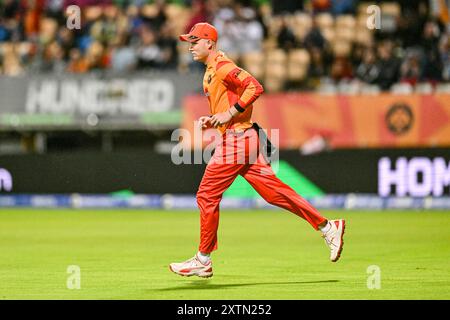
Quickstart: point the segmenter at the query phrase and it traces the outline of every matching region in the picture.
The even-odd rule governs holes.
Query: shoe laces
[[[330,246],[331,242],[328,238],[326,234],[323,234],[322,237],[325,241],[328,246]]]
[[[196,256],[193,257],[185,262],[188,266],[193,267],[197,266],[199,261],[198,260]]]
[[[322,236],[324,239],[327,245],[330,247],[332,246],[336,247],[338,246],[331,241],[334,240],[334,238],[330,239],[326,234],[323,234]]]

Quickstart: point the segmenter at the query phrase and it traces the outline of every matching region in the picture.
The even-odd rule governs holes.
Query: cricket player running
[[[203,62],[206,66],[203,84],[204,92],[209,102],[211,116],[201,116],[198,123],[202,128],[216,127],[222,135],[222,139],[217,145],[214,153],[207,166],[197,193],[197,201],[200,212],[200,241],[199,250],[193,258],[180,263],[172,263],[168,266],[172,272],[184,276],[212,277],[213,272],[210,254],[217,249],[217,234],[219,219],[219,205],[223,194],[238,175],[242,175],[263,198],[271,204],[285,209],[306,220],[316,230],[320,230],[325,241],[331,252],[330,259],[333,263],[339,259],[343,246],[343,236],[345,228],[345,220],[328,220],[291,188],[276,177],[267,159],[263,154],[259,143],[250,143],[258,140],[259,129],[251,121],[253,102],[264,92],[261,84],[246,71],[238,67],[217,48],[218,34],[216,28],[207,23],[196,23],[188,34],[181,35],[179,40],[189,42],[189,49],[195,61]],[[257,156],[250,160],[255,151]]]

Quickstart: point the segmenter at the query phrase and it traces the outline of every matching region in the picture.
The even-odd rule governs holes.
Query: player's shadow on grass
[[[202,289],[211,290],[227,288],[240,287],[252,286],[269,285],[301,285],[306,284],[329,283],[335,283],[340,281],[338,280],[332,280],[310,281],[283,282],[271,282],[249,283],[245,283],[217,284],[213,283],[209,280],[200,280],[198,281],[192,281],[187,284],[183,286],[172,287],[168,288],[156,289],[156,291],[177,291],[181,290]]]

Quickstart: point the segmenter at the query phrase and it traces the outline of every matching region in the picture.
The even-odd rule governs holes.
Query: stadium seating
[[[312,27],[312,16],[305,13],[297,13],[294,15],[293,26],[292,24],[293,31],[296,37],[301,40],[304,40],[305,37],[311,29]]]
[[[315,18],[316,22],[320,29],[324,29],[333,28],[334,26],[334,20],[333,16],[329,13],[319,13]]]
[[[436,85],[436,89],[435,92],[438,93],[443,93],[450,94],[450,83],[441,83]]]
[[[187,6],[179,2],[165,1],[150,1],[142,3],[121,3],[122,7],[114,5],[88,5],[82,7],[83,27],[80,32],[72,33],[73,42],[61,43],[61,35],[65,26],[62,19],[57,19],[54,14],[47,14],[44,8],[38,16],[25,4],[23,14],[16,13],[23,21],[23,31],[16,25],[14,40],[8,38],[8,26],[14,23],[0,23],[0,36],[7,37],[0,41],[0,74],[17,75],[29,72],[38,72],[49,46],[55,47],[55,42],[62,46],[64,53],[64,62],[69,66],[72,46],[78,49],[83,59],[102,59],[104,63],[96,66],[103,70],[113,69],[111,56],[116,46],[127,45],[137,53],[142,40],[141,35],[143,28],[149,27],[156,34],[155,53],[158,49],[165,54],[168,49],[175,50],[176,62],[169,68],[175,68],[180,72],[188,72],[193,65],[187,44],[177,41],[178,35],[187,31],[193,23],[204,20],[215,21],[215,15],[224,4],[219,3],[215,6],[204,5],[200,12],[197,5]],[[270,2],[264,2],[254,7],[255,16],[249,22],[239,15],[239,5],[229,7],[233,16],[229,22],[243,28],[247,22],[261,25],[264,30],[264,36],[260,43],[260,51],[239,50],[226,52],[229,57],[239,63],[261,81],[268,84],[267,91],[282,90],[289,81],[297,84],[289,89],[320,89],[315,87],[311,88],[306,85],[310,65],[311,45],[318,45],[322,53],[321,62],[326,73],[323,77],[330,79],[332,66],[337,59],[343,58],[350,59],[354,74],[362,58],[358,56],[363,49],[372,48],[376,52],[383,38],[392,38],[396,47],[393,51],[400,62],[405,58],[404,53],[407,48],[401,48],[402,41],[396,31],[402,18],[402,7],[395,1],[381,1],[376,3],[382,15],[382,30],[371,30],[367,25],[369,15],[374,13],[366,11],[374,2],[356,2],[353,13],[335,14],[331,7],[323,6],[317,7],[305,5],[303,10],[296,10],[274,14]],[[447,70],[450,63],[445,52],[445,47],[441,44],[438,48],[444,69]],[[441,79],[431,79],[431,89],[437,90],[436,82],[449,81],[448,75],[443,75]],[[318,42],[318,35],[311,32],[316,25],[320,31],[321,35],[325,40],[325,44]],[[68,66],[66,72],[90,72],[91,66],[77,71]],[[412,90],[428,92],[430,85],[424,85]],[[440,43],[445,42],[445,29],[441,28]],[[108,19],[114,21],[112,29],[107,23]],[[400,85],[392,90],[404,90],[404,86]],[[142,64],[137,63],[134,69],[143,68]],[[120,44],[124,35],[130,38]],[[156,68],[166,68],[163,63]],[[431,12],[426,16],[432,21]],[[219,50],[222,45],[219,38]],[[45,61],[48,66],[52,61]],[[311,11],[320,8],[318,12]],[[226,2],[231,4],[233,0]]]
[[[308,51],[304,49],[296,49],[289,52],[288,57],[288,81],[301,81],[305,79],[307,75],[309,63],[310,63],[310,57]]]
[[[249,52],[251,53],[247,53],[242,56],[242,61],[244,69],[251,73],[253,75],[258,79],[263,79],[264,75],[264,62],[265,58],[263,53],[261,52]]]
[[[390,92],[393,94],[400,94],[402,95],[407,94],[411,94],[414,92],[414,88],[411,84],[407,83],[398,83],[396,84],[395,84],[391,87]]]
[[[285,52],[281,49],[275,49],[268,52],[266,56],[265,65],[265,78],[264,83],[268,90],[274,92],[278,92],[282,90],[286,79],[287,69],[287,57]]]
[[[401,9],[399,4],[395,2],[385,2],[380,4],[381,11],[383,15],[387,16],[391,16],[396,18],[400,16],[401,14]]]

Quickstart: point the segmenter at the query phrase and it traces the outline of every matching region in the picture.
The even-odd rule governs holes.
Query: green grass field
[[[329,253],[321,237],[302,219],[284,211],[222,211],[219,232],[219,250],[213,254],[214,278],[208,279],[179,277],[168,270],[168,263],[191,257],[197,251],[199,219],[197,211],[103,210],[36,210],[0,209],[0,299],[235,299],[450,299],[450,212],[424,211],[420,212],[390,211],[381,212],[325,211],[324,215],[330,218],[344,217],[347,221],[344,250],[338,263],[329,262]],[[74,264],[80,267],[81,289],[67,289],[67,267]],[[381,272],[381,289],[367,289],[367,267],[377,265]]]

